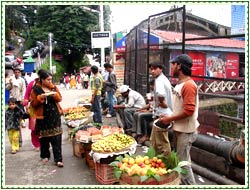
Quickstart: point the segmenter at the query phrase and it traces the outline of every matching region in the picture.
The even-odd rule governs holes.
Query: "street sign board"
[[[110,31],[106,31],[102,32],[91,32],[91,44],[92,48],[103,48],[110,47],[111,44]]]

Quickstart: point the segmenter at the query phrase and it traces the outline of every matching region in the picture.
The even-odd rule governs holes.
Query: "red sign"
[[[237,53],[227,53],[226,56],[226,77],[229,78],[238,78],[239,76],[239,57]]]
[[[204,72],[205,70],[204,66],[206,61],[206,54],[204,53],[192,51],[188,52],[189,57],[190,56],[193,61],[192,71],[192,75],[197,76],[205,76]],[[193,79],[197,81],[202,80],[203,80],[203,78],[199,78],[193,77]]]

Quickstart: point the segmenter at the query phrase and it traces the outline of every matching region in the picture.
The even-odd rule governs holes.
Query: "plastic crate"
[[[113,167],[108,165],[109,164],[105,164],[95,163],[95,172],[96,180],[102,184],[106,185],[113,184],[119,182],[119,179],[115,178],[114,173],[114,169]]]

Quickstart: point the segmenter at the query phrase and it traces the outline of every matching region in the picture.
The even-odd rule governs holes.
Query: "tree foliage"
[[[46,44],[48,44],[48,34],[53,33],[53,45],[61,54],[62,52],[66,70],[72,71],[82,66],[83,57],[87,48],[90,48],[91,42],[91,32],[99,31],[99,15],[95,12],[87,11],[80,6],[64,5],[42,5],[34,6],[28,5],[30,6],[6,6],[6,35],[11,30],[13,25],[20,31],[24,30],[28,35],[26,39],[26,48],[34,47],[37,41],[42,41]],[[105,30],[110,30],[109,17],[111,13],[109,6],[104,6],[104,23]],[[91,9],[99,10],[99,5],[89,5]]]

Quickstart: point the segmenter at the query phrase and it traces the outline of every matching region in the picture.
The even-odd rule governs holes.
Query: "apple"
[[[165,168],[165,163],[161,162],[163,163],[160,163],[160,167],[163,168]]]
[[[155,162],[157,162],[158,158],[157,157],[153,157],[152,161],[153,160]]]
[[[159,159],[157,161],[158,164],[162,163],[162,161],[163,160]]]

